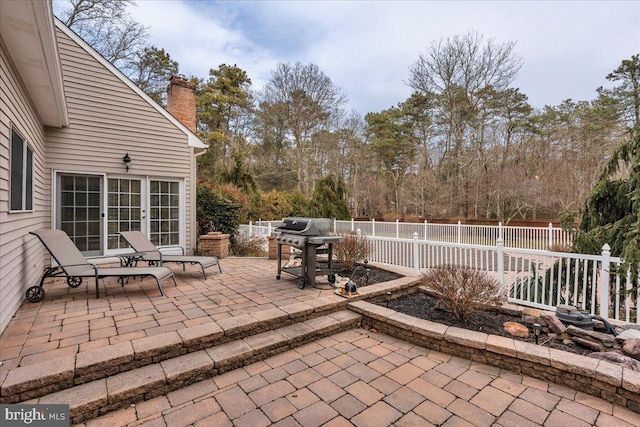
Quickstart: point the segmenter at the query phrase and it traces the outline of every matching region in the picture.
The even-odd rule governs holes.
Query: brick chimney
[[[190,130],[194,133],[196,132],[196,109],[195,84],[187,80],[184,75],[175,75],[171,77],[167,90],[167,111],[171,114]]]

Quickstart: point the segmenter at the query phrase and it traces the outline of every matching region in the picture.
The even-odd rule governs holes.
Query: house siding
[[[51,170],[78,173],[103,173],[109,176],[177,180],[184,182],[184,219],[185,233],[184,238],[187,252],[192,251],[195,231],[192,210],[194,201],[192,169],[195,165],[193,149],[188,146],[188,137],[170,121],[65,33],[57,28],[57,33],[70,126],[61,129],[47,128],[47,168]],[[122,159],[127,152],[132,160],[129,172],[125,171]]]
[[[0,201],[0,332],[4,329],[22,302],[26,290],[30,287],[38,284],[45,265],[44,250],[35,237],[27,233],[49,226],[50,222],[49,174],[45,168],[44,158],[45,148],[45,132],[37,113],[29,98],[25,89],[12,64],[4,44],[0,38]],[[16,130],[32,148],[33,152],[34,191],[33,196],[33,211],[9,213],[9,189],[10,141],[12,128]]]

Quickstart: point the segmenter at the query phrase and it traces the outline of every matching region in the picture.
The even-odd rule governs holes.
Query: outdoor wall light
[[[129,166],[132,160],[128,154],[127,152],[123,157],[122,160],[125,165],[126,170],[128,173],[129,167]]]
[[[388,309],[389,305],[389,302],[391,298],[391,292],[386,292],[386,306]]]
[[[535,338],[535,343],[538,344],[539,338],[541,331],[542,327],[540,324],[534,323],[532,326]]]

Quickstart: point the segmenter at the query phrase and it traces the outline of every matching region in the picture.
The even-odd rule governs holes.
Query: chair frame
[[[99,298],[99,279],[107,277],[118,277],[124,287],[124,278],[137,277],[135,276],[144,277],[151,276],[155,278],[160,292],[164,297],[164,293],[160,285],[161,281],[172,278],[174,286],[178,286],[175,277],[170,269],[161,267],[149,267],[157,270],[150,272],[146,268],[130,267],[122,267],[122,258],[120,262],[121,267],[100,267],[89,262],[78,264],[64,264],[46,242],[44,238],[39,234],[42,231],[38,231],[28,233],[37,237],[58,265],[46,268],[41,278],[39,285],[31,287],[26,291],[26,298],[31,302],[37,302],[43,299],[45,294],[43,286],[46,278],[67,277],[67,286],[75,288],[81,285],[84,277],[93,277],[95,281],[96,300]],[[85,273],[75,274],[71,274],[66,270],[71,267],[85,267],[88,269]],[[50,230],[62,233],[73,245],[73,243],[67,234],[60,230]],[[159,276],[156,273],[165,273]],[[167,270],[161,272],[160,269]]]
[[[181,246],[176,245],[163,247],[162,249],[180,249],[183,255],[171,255],[165,254],[150,241],[146,235],[139,231],[120,232],[120,234],[127,243],[137,252],[134,253],[140,256],[136,259],[141,260],[146,262],[150,265],[158,265],[162,266],[166,263],[174,263],[181,264],[185,272],[187,263],[192,265],[199,264],[205,281],[207,279],[205,268],[217,265],[221,274],[222,272],[220,261],[216,256],[189,256],[185,255],[185,249]],[[141,241],[144,237],[144,245],[149,246],[149,248],[137,246],[134,240],[137,236]],[[216,262],[205,266],[204,259],[211,259]],[[145,257],[146,254],[157,254],[157,259],[150,259],[150,257]],[[152,245],[155,249],[150,249]]]

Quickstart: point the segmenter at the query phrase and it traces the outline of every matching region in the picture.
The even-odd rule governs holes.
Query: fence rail
[[[338,233],[360,231],[365,235],[373,237],[384,237],[413,239],[414,233],[418,233],[419,239],[424,240],[464,244],[485,245],[495,245],[499,238],[503,240],[505,246],[529,249],[549,250],[555,247],[567,247],[571,245],[571,235],[564,230],[551,224],[547,227],[504,226],[500,222],[497,226],[479,225],[464,225],[460,221],[456,224],[438,224],[425,222],[421,223],[392,222],[368,221],[356,221],[352,219],[347,221],[343,220],[334,220],[334,231]],[[251,222],[248,227],[277,227],[282,221],[274,220],[272,221],[257,221],[254,226]]]

